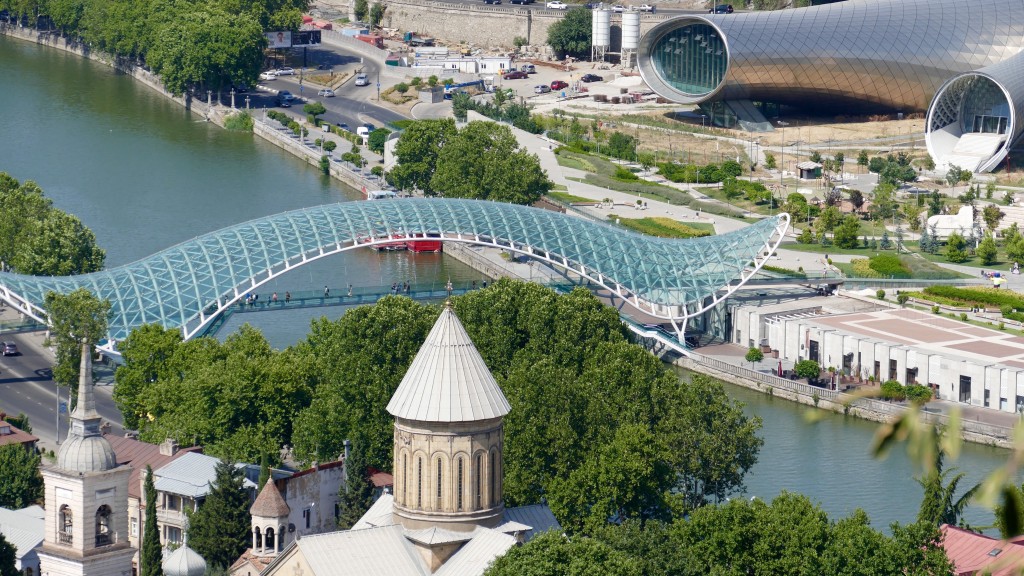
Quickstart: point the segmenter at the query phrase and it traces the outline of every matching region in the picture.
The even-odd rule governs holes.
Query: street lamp
[[[780,159],[779,165],[780,179],[780,194],[782,194],[784,190],[783,178],[785,141],[784,130],[789,123],[779,120],[777,122],[781,129],[781,136]]]

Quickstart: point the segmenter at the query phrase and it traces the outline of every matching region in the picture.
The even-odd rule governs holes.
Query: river
[[[358,192],[322,176],[315,168],[248,134],[232,133],[199,120],[152,91],[103,66],[67,54],[0,36],[0,78],[5,78],[0,95],[0,169],[20,180],[36,180],[58,207],[75,214],[96,233],[99,244],[107,250],[108,267],[127,263],[173,244],[231,224],[290,209],[359,198]],[[871,457],[868,449],[875,424],[837,415],[827,415],[812,425],[804,418],[812,409],[727,384],[729,395],[745,403],[747,412],[762,417],[764,444],[758,463],[747,477],[747,497],[771,498],[784,489],[809,495],[835,518],[859,507],[867,510],[876,527],[885,528],[891,521],[913,521],[921,495],[908,459],[898,450],[882,462]],[[385,286],[410,279],[421,285],[439,285],[450,276],[455,282],[479,278],[471,269],[447,257],[356,251],[318,261],[280,278],[266,291],[307,290],[331,286]],[[237,314],[220,334],[224,335],[244,320],[262,329],[274,347],[285,347],[304,336],[310,319],[324,313],[323,309],[289,313]],[[967,473],[965,485],[1001,464],[1007,452],[968,445],[957,464]],[[966,515],[975,526],[991,524],[991,514],[975,506]],[[325,313],[337,316],[343,311],[337,307]]]

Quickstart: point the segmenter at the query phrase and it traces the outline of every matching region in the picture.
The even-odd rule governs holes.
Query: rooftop
[[[15,510],[0,507],[0,530],[7,542],[16,548],[16,558],[23,558],[43,542],[45,531],[44,510],[36,504],[23,509]]]
[[[956,575],[969,575],[979,573],[986,569],[985,573],[994,576],[1008,576],[1018,574],[1019,568],[1024,562],[1024,547],[1019,544],[997,540],[983,535],[947,525],[942,525],[941,530],[944,537],[942,543],[948,557],[954,564]]]
[[[398,418],[431,422],[463,422],[492,419],[506,415],[511,407],[463,326],[450,306],[445,306],[387,406],[388,412]]]
[[[179,449],[172,455],[162,454],[159,445],[152,444],[133,438],[111,434],[103,435],[114,449],[117,465],[129,464],[132,469],[128,486],[128,493],[131,498],[141,499],[141,491],[140,480],[142,471],[149,465],[156,471],[170,462],[190,452],[201,452],[202,447],[194,447]]]
[[[27,444],[31,445],[38,441],[38,438],[31,434],[23,431],[4,420],[0,419],[0,446],[11,444]]]
[[[154,485],[157,491],[172,493],[192,498],[203,498],[210,492],[210,486],[216,479],[216,467],[220,460],[214,457],[194,452],[189,452],[166,465],[154,471]],[[243,483],[246,488],[256,488],[256,484],[246,478]],[[240,468],[246,464],[238,464]]]

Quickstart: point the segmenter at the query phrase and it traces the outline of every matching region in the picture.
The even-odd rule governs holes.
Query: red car
[[[569,86],[567,82],[558,80],[552,82],[550,86],[552,90],[560,90],[568,87]]]
[[[517,79],[525,79],[529,77],[527,73],[523,71],[512,71],[504,74],[503,78],[508,80]]]

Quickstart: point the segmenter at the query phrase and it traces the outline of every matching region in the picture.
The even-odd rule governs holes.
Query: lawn
[[[560,166],[576,169],[587,172],[596,172],[595,166],[587,159],[578,154],[574,154],[569,152],[564,151],[556,155],[556,159]]]
[[[564,203],[572,204],[575,203],[594,203],[598,200],[577,196],[564,191],[558,191],[557,190],[548,192],[547,196]]]
[[[609,219],[626,228],[634,231],[653,236],[665,238],[688,238],[708,236],[715,234],[713,225],[709,223],[685,223],[663,217],[650,217],[637,219],[620,217],[614,214],[608,214]]]
[[[974,277],[969,275],[945,268],[912,254],[901,254],[899,260],[906,272],[894,276],[898,278],[907,278],[927,280],[947,280]],[[857,271],[852,263],[833,262],[835,266],[841,270],[845,276],[853,278],[862,277],[869,277],[868,274],[863,274]],[[862,254],[866,259],[881,252],[876,250]],[[875,277],[884,278],[889,276],[879,274]],[[883,251],[883,253],[893,253],[890,251]]]

